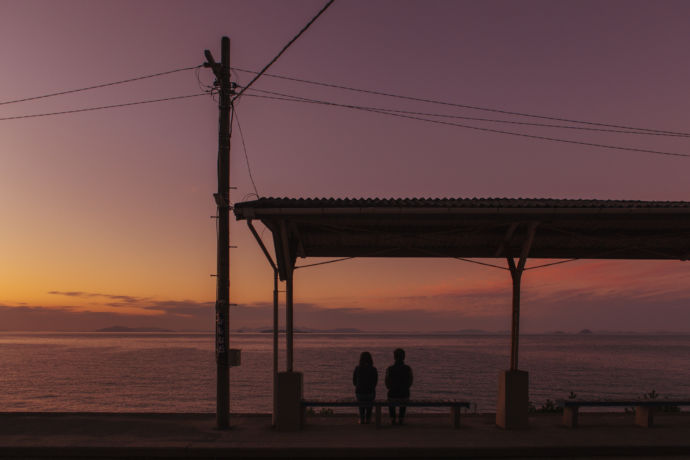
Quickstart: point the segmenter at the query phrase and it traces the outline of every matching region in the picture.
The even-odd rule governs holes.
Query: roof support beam
[[[251,232],[255,238],[261,249],[274,271],[277,270],[277,266],[260,237],[253,225],[252,220],[248,218],[247,224]]]
[[[297,226],[294,221],[291,221],[289,226],[290,234],[293,235],[296,241],[296,255],[300,257],[304,258],[306,257],[305,253],[304,246],[301,239],[299,230]]]
[[[503,242],[499,246],[495,252],[494,257],[501,257],[510,241],[518,224],[513,222],[508,228],[505,235]]]

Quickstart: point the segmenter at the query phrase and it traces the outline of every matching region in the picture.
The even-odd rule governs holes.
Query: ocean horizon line
[[[375,330],[345,329],[324,329],[296,328],[293,333],[298,334],[369,335],[377,334],[388,335],[448,335],[483,336],[510,335],[510,331],[506,330],[497,331],[474,329],[446,330],[413,331],[407,330]],[[23,334],[57,333],[132,334],[203,334],[214,335],[214,330],[194,330],[153,328],[139,327],[106,327],[108,328],[90,329],[21,330],[6,330],[0,329],[0,333]],[[577,331],[569,331],[557,330],[521,332],[520,336],[557,335],[662,335],[690,335],[690,330],[682,331],[660,330],[649,331],[629,330],[609,330],[584,329]],[[244,334],[267,335],[273,332],[272,328],[241,328],[230,330],[230,334]],[[280,329],[278,334],[282,335],[286,333],[285,329]]]

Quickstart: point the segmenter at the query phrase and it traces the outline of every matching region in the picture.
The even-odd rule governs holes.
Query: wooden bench
[[[649,427],[653,426],[653,417],[655,410],[663,406],[690,406],[690,400],[643,399],[625,400],[587,400],[565,399],[556,401],[557,405],[563,408],[563,424],[568,427],[578,427],[578,412],[580,407],[635,407],[635,424],[644,427]]]
[[[302,422],[304,425],[306,419],[305,412],[307,408],[320,407],[371,407],[375,409],[375,417],[376,427],[380,428],[382,424],[382,407],[398,406],[415,407],[450,407],[451,423],[455,429],[460,429],[460,418],[461,408],[470,408],[470,403],[466,401],[448,400],[382,400],[367,402],[359,402],[352,399],[342,400],[319,401],[313,400],[302,400],[301,404],[303,413]]]

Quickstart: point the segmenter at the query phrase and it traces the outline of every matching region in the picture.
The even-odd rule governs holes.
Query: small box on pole
[[[229,353],[228,358],[230,367],[231,366],[240,366],[241,364],[241,349],[231,349],[233,348],[229,349]]]

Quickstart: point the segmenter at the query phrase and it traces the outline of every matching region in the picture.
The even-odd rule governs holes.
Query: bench
[[[320,407],[373,407],[375,410],[375,417],[376,427],[380,428],[382,424],[382,407],[396,406],[417,407],[450,407],[451,423],[455,429],[460,429],[460,416],[461,408],[470,408],[470,403],[466,401],[448,400],[382,400],[367,402],[361,402],[351,399],[346,400],[334,400],[326,401],[302,400],[301,404],[302,408],[302,423],[306,422],[305,413],[307,408]]]
[[[635,407],[635,424],[644,427],[649,427],[653,426],[653,417],[655,409],[665,406],[690,406],[690,400],[643,399],[623,400],[588,400],[567,399],[556,401],[557,405],[563,408],[563,424],[568,427],[578,427],[578,411],[580,407]]]

